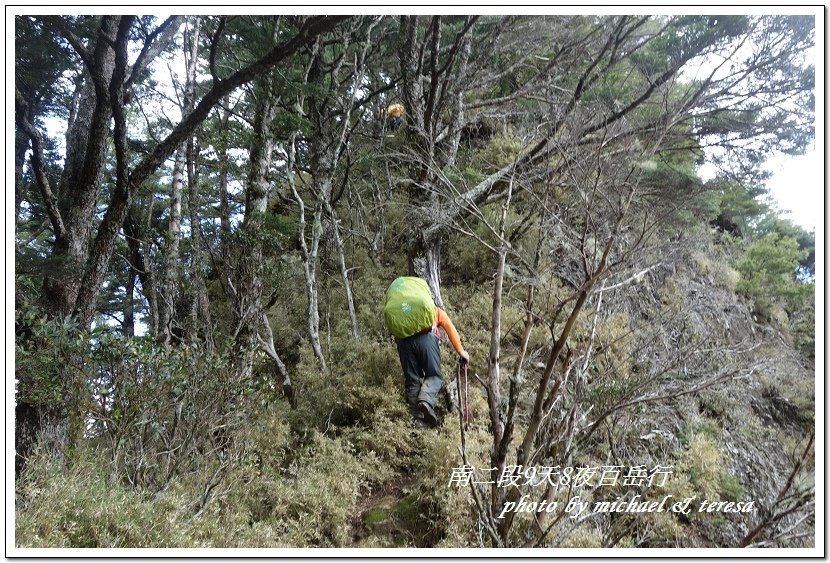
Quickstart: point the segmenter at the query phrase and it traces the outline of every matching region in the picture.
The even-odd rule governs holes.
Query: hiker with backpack
[[[387,327],[395,338],[404,376],[404,394],[413,414],[415,425],[419,427],[438,425],[438,419],[435,412],[438,394],[443,385],[439,344],[439,326],[447,335],[450,342],[463,361],[469,361],[469,354],[464,350],[457,332],[447,313],[435,305],[427,283],[421,278],[408,276],[395,279],[387,290],[384,306],[384,319]]]
[[[389,106],[386,111],[386,115],[389,120],[389,124],[390,128],[393,132],[398,130],[403,122],[403,117],[405,113],[404,105],[396,103]]]

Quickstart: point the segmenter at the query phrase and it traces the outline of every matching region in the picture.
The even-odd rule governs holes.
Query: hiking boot
[[[413,425],[416,430],[426,429],[430,427],[430,425],[422,418],[414,418],[413,421]]]
[[[423,414],[424,421],[428,424],[433,427],[438,425],[438,419],[435,412],[431,406],[425,401],[422,401],[418,404],[420,412]]]
[[[414,429],[421,429],[426,428],[430,425],[424,420],[424,416],[423,414],[416,404],[411,412],[412,418],[411,424]]]

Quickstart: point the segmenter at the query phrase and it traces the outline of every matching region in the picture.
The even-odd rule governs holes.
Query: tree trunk
[[[293,134],[289,141],[288,176],[292,195],[299,207],[298,222],[298,243],[300,247],[308,299],[308,330],[310,343],[322,370],[326,370],[326,364],[319,339],[319,316],[318,295],[316,275],[316,267],[318,246],[314,242],[319,243],[319,239],[322,229],[319,210],[315,210],[314,221],[312,228],[312,244],[310,248],[306,235],[306,222],[305,203],[297,189],[294,172],[296,153],[296,134]],[[318,208],[323,207],[320,202]],[[317,235],[313,234],[316,229]]]
[[[360,333],[351,286],[348,276],[348,270],[346,266],[345,255],[342,239],[340,233],[340,224],[334,211],[329,205],[329,214],[332,220],[333,226],[333,235],[336,249],[338,256],[338,262],[346,296],[353,337],[356,342],[360,342]]]
[[[182,197],[186,152],[186,147],[184,143],[177,149],[174,163],[169,210],[169,221],[166,235],[167,247],[164,252],[164,263],[162,267],[163,280],[159,294],[159,329],[157,341],[165,346],[171,343],[172,333],[178,290],[180,256],[179,251],[181,235]]]
[[[319,287],[317,277],[317,267],[319,259],[319,247],[323,231],[322,220],[322,201],[318,200],[314,212],[311,233],[311,244],[306,254],[305,267],[308,301],[308,322],[309,334],[313,350],[323,372],[327,370],[326,362],[320,342]]]
[[[85,79],[80,86],[79,102],[68,132],[65,164],[58,191],[61,196],[56,207],[52,208],[54,222],[62,226],[56,229],[52,252],[50,274],[45,276],[39,303],[49,318],[64,318],[73,312],[82,284],[83,269],[90,256],[88,242],[92,232],[99,189],[99,179],[108,145],[111,111],[108,88],[115,68],[115,49],[120,17],[101,17],[97,40],[89,46],[85,69]],[[36,441],[46,436],[56,452],[69,454],[81,435],[83,423],[80,408],[85,382],[74,367],[77,359],[69,356],[58,369],[61,387],[61,401],[57,404],[19,402],[15,416],[20,416],[16,429],[16,447],[19,454],[24,456],[32,450]],[[20,394],[26,395],[25,383],[21,382]]]
[[[206,269],[206,260],[199,218],[201,203],[197,188],[199,179],[198,169],[195,162],[198,150],[191,141],[189,150],[188,187],[188,202],[192,259],[188,289],[190,308],[188,312],[188,332],[194,334],[196,338],[206,346],[209,352],[213,352],[215,348],[212,317],[210,311],[210,302],[204,277],[204,273]]]
[[[86,68],[86,77],[80,86],[81,91],[76,112],[68,132],[65,164],[60,183],[60,212],[65,229],[64,235],[56,237],[51,258],[56,273],[45,278],[41,301],[50,317],[62,317],[72,313],[79,293],[85,265],[87,261],[99,191],[99,179],[108,145],[111,114],[108,91],[115,64],[115,52],[113,48],[120,18],[106,16],[101,19],[98,37],[94,44],[94,53],[90,61],[92,65]]]
[[[23,181],[24,175],[25,156],[29,148],[30,143],[28,137],[20,131],[16,131],[15,136],[15,154],[14,158],[15,174],[15,232],[17,232],[17,228],[20,218],[20,212],[24,194],[25,185]]]
[[[145,257],[147,253],[145,235],[145,229],[140,227],[137,220],[134,216],[135,208],[129,211],[122,228],[128,249],[128,255],[129,269],[128,276],[132,276],[133,282],[137,275],[141,283],[143,293],[147,301],[147,317],[145,322],[148,327],[149,336],[155,337],[157,333],[157,321],[156,294],[152,269]],[[152,214],[152,202],[149,202],[148,214]]]
[[[263,221],[267,209],[269,186],[268,177],[273,146],[271,127],[275,112],[275,101],[271,94],[267,79],[260,82],[255,89],[256,103],[253,137],[250,152],[250,165],[245,195],[245,210],[241,229],[242,242],[236,254],[234,308],[236,327],[236,339],[242,354],[243,369],[249,371],[252,366],[252,353],[258,345],[257,336],[262,320],[262,303]]]
[[[420,277],[425,280],[430,288],[436,305],[443,309],[444,305],[440,291],[440,254],[441,242],[438,236],[431,237],[431,240],[427,240],[423,232],[414,231],[410,230],[408,248],[408,275]]]
[[[127,271],[127,280],[125,284],[125,293],[123,309],[123,315],[122,332],[126,338],[132,338],[135,334],[135,308],[134,295],[135,289],[136,273],[132,266],[128,266]]]
[[[221,255],[223,262],[227,263],[231,232],[230,213],[230,205],[228,189],[229,159],[226,144],[222,142],[217,148],[219,168],[219,176],[218,180],[219,188],[219,198]],[[228,100],[226,97],[222,105],[222,111],[220,119],[220,125],[222,129],[226,129],[230,115],[230,111],[226,106]]]
[[[159,325],[158,342],[164,345],[170,345],[173,335],[173,325],[176,315],[176,306],[180,292],[180,270],[179,265],[181,261],[179,250],[181,240],[182,196],[186,168],[190,168],[188,158],[191,139],[185,139],[176,150],[172,177],[169,220],[166,238],[168,245],[165,251],[164,264],[162,269],[164,277],[160,293]],[[184,37],[184,53],[186,65],[186,74],[181,111],[182,115],[187,115],[193,110],[200,19],[196,17],[192,34],[185,30]]]
[[[296,407],[296,398],[291,380],[287,369],[277,352],[275,346],[272,328],[266,314],[263,312],[262,320],[266,336],[260,340],[266,353],[273,360],[276,371],[280,378],[283,392],[292,407]]]
[[[311,139],[309,167],[313,178],[313,192],[316,200],[312,223],[310,244],[306,243],[304,231],[304,217],[301,217],[301,240],[309,306],[308,311],[308,325],[311,344],[322,370],[326,370],[326,363],[320,342],[319,289],[317,279],[319,260],[319,248],[323,235],[323,220],[325,215],[334,225],[335,244],[341,259],[341,269],[347,294],[347,300],[351,301],[351,297],[336,217],[332,205],[332,188],[338,161],[350,124],[351,103],[347,104],[345,111],[341,114],[341,107],[336,104],[338,92],[334,90],[341,85],[340,73],[345,57],[341,57],[333,63],[328,62],[326,48],[318,42],[308,69],[308,83],[328,91],[308,97],[309,117],[314,127],[314,133]],[[350,301],[350,311],[355,339],[359,339],[353,305]],[[348,49],[348,35],[343,38],[340,49]],[[299,199],[299,195],[294,189],[294,195],[304,215],[303,203]],[[356,67],[362,67],[365,48],[364,53]]]
[[[501,413],[501,382],[500,377],[501,347],[501,325],[503,286],[507,248],[507,242],[505,238],[507,218],[511,200],[513,183],[511,182],[507,197],[503,204],[498,236],[498,251],[493,295],[492,318],[488,364],[488,392],[487,397],[490,415],[491,430],[493,437],[493,447],[491,453],[491,464],[497,468],[496,475],[501,475],[504,470],[504,461],[499,459],[499,453],[501,449],[501,442],[504,435],[504,424]],[[500,501],[497,487],[492,487],[493,509],[496,510]]]
[[[450,225],[444,218],[441,183],[438,172],[454,165],[463,122],[463,84],[471,51],[471,28],[477,17],[468,17],[464,27],[453,39],[454,44],[442,61],[442,23],[440,15],[432,17],[424,26],[420,25],[421,17],[405,16],[401,18],[401,41],[399,52],[402,76],[402,92],[408,118],[406,132],[407,145],[412,150],[411,173],[412,180],[409,190],[410,215],[408,219],[408,274],[421,277],[427,281],[437,305],[444,308],[440,290],[440,256],[441,238]]]

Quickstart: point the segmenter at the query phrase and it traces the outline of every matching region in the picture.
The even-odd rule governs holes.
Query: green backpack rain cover
[[[389,331],[398,338],[405,338],[413,335],[426,328],[434,325],[436,316],[436,309],[428,286],[425,280],[417,277],[399,277],[392,282],[386,293],[384,308],[384,320]]]

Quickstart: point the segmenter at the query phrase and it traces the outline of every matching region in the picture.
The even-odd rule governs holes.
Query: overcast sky
[[[781,215],[808,230],[813,229],[823,222],[825,195],[825,186],[823,160],[815,149],[802,156],[774,156],[767,161],[767,169],[775,174],[767,183],[771,195],[777,202]]]

